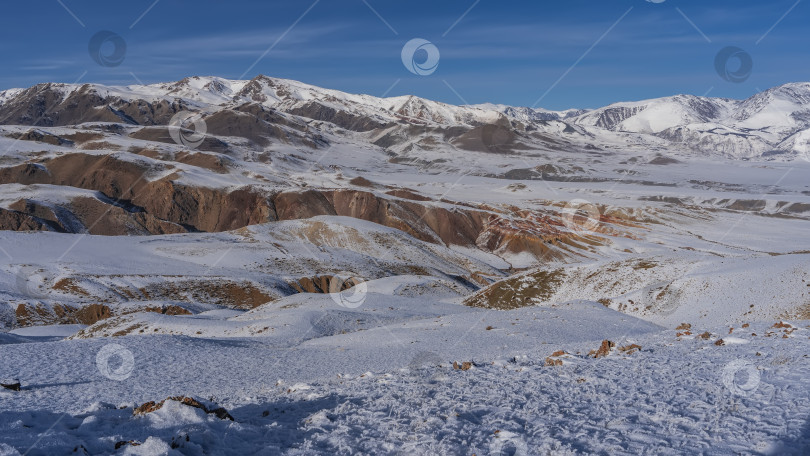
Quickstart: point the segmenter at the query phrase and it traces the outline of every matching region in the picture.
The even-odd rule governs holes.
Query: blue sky
[[[127,1],[34,0],[5,3],[0,44],[3,60],[0,70],[0,88],[23,87],[46,81],[120,84],[149,83],[177,80],[189,75],[215,75],[228,78],[251,77],[262,74],[299,80],[324,87],[378,96],[411,94],[456,104],[489,102],[554,109],[596,107],[623,100],[635,100],[683,93],[738,98],[787,82],[810,81],[810,1],[667,0],[657,4],[647,0],[479,1],[306,0],[290,1],[211,1],[169,0]],[[441,51],[438,69],[427,77],[411,74],[399,57],[404,44],[415,37],[430,41]],[[88,41],[100,30],[115,32],[126,41],[125,61],[115,68],[98,65],[88,53]],[[749,54],[754,65],[749,78],[739,84],[722,79],[715,68],[715,56],[726,46],[737,46]],[[732,72],[739,61],[728,62]]]

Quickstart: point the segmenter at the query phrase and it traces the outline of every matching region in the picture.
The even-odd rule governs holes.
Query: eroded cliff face
[[[73,198],[64,204],[43,203],[32,198],[22,198],[0,211],[0,230],[47,230],[71,233],[83,232],[101,235],[162,234],[188,232],[220,232],[280,220],[304,219],[319,216],[345,216],[364,220],[400,230],[426,242],[481,248],[488,251],[529,252],[538,255],[549,254],[549,244],[573,245],[579,237],[565,231],[561,222],[553,217],[528,214],[508,215],[488,207],[478,208],[446,202],[437,202],[406,189],[389,189],[387,193],[356,189],[320,189],[279,191],[266,187],[212,188],[178,183],[171,163],[160,161],[142,162],[125,160],[113,154],[72,153],[33,163],[27,163],[0,169],[0,182],[32,186],[51,185],[90,190],[97,193]],[[214,155],[205,154],[197,160],[205,164],[214,159]],[[178,154],[180,160],[189,161],[189,154]]]
[[[18,231],[39,231],[48,230],[49,227],[46,225],[44,221],[28,214],[12,210],[9,210],[0,208],[0,229]]]
[[[151,180],[156,175],[170,171],[170,165],[138,163],[119,159],[114,155],[93,155],[78,153],[65,155],[37,163],[29,163],[0,169],[0,182],[28,185],[52,185],[96,191],[94,196],[75,197],[65,204],[56,205],[40,203],[32,199],[22,199],[10,205],[0,220],[0,228],[13,230],[34,229],[107,235],[146,234],[167,234],[190,231],[224,231],[264,222],[274,219],[271,203],[267,197],[252,189],[215,189],[184,185],[171,180],[172,175]]]

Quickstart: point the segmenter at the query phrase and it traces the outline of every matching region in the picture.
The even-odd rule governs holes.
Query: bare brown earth
[[[224,155],[199,152],[195,153],[187,152],[184,151],[179,153],[174,156],[173,161],[190,165],[210,170],[220,174],[226,174],[228,171],[228,159]]]
[[[249,282],[235,282],[198,279],[200,280],[186,280],[175,282],[164,282],[156,283],[137,290],[145,299],[158,300],[165,299],[184,302],[206,302],[229,308],[242,309],[251,309],[276,299]]]
[[[36,129],[32,129],[20,134],[10,134],[5,136],[20,141],[29,141],[40,142],[52,145],[73,145],[73,141],[67,138],[58,136],[53,134]]]
[[[78,324],[91,325],[116,315],[124,315],[139,312],[150,312],[168,315],[191,315],[192,313],[186,309],[177,305],[155,306],[148,306],[122,309],[116,312],[108,306],[103,304],[61,304],[49,305],[42,303],[27,303],[17,305],[15,309],[16,322],[18,327],[24,327],[38,325],[67,324]]]
[[[16,319],[15,327],[25,327],[43,325],[76,324],[92,325],[100,321],[105,320],[117,315],[125,315],[140,312],[146,312],[159,313],[165,315],[192,315],[190,311],[177,305],[155,306],[148,306],[122,309],[115,311],[105,304],[61,304],[49,305],[42,303],[17,304],[14,312]]]
[[[81,324],[90,325],[104,319],[108,318],[112,315],[109,307],[105,305],[94,304],[77,307],[60,304],[49,306],[42,304],[21,304],[16,307],[15,314],[18,326],[23,327],[38,325],[63,324]]]
[[[165,173],[171,163],[150,164],[123,160],[114,154],[71,153],[34,163],[27,163],[0,169],[0,182],[28,185],[45,184],[75,187],[99,192],[99,196],[76,198],[59,213],[33,200],[21,200],[0,213],[0,229],[75,232],[77,224],[92,235],[168,234],[192,231],[219,232],[272,221],[310,218],[323,215],[336,215],[358,218],[401,230],[423,241],[483,248],[490,251],[531,252],[537,255],[551,254],[555,258],[562,255],[551,246],[583,248],[596,241],[567,233],[559,219],[518,210],[511,216],[500,216],[495,209],[433,203],[427,198],[407,190],[390,191],[386,194],[362,190],[300,190],[279,192],[253,187],[222,189],[189,186],[176,182],[173,175],[151,180],[157,173]],[[177,154],[175,160],[221,172],[227,171],[227,159],[220,155],[199,152]]]
[[[144,231],[148,234],[163,234],[187,231],[225,231],[271,220],[272,208],[267,198],[249,189],[226,190],[187,186],[163,179],[148,181],[149,175],[162,170],[161,166],[151,167],[118,159],[115,155],[91,155],[79,153],[60,156],[37,164],[29,163],[0,169],[0,182],[26,184],[47,184],[74,187],[97,191],[108,200],[85,198],[73,202],[70,208],[91,234],[111,235],[140,233]],[[40,229],[44,223],[27,222],[18,214],[9,214],[1,220],[0,229],[17,229],[18,225],[28,229]],[[37,205],[30,202],[14,208],[18,211],[29,209],[33,212],[26,214],[37,216]],[[52,214],[43,219],[54,221],[64,231],[71,231]]]
[[[0,208],[0,228],[5,230],[22,231],[39,231],[48,230],[48,228],[44,221],[37,219],[31,215],[11,210]]]
[[[561,269],[550,271],[539,271],[526,275],[514,276],[495,283],[467,298],[463,303],[467,306],[501,310],[507,310],[537,305],[547,301],[555,292],[565,279],[565,272]]]
[[[145,212],[130,212],[120,207],[105,203],[95,198],[84,197],[73,199],[70,205],[72,212],[91,234],[104,235],[166,234],[172,234],[187,231],[180,225],[157,218]]]
[[[324,276],[306,277],[301,278],[289,285],[298,292],[315,293],[332,293],[346,290],[360,283],[360,279],[354,278],[342,278],[337,276],[325,275]]]
[[[35,300],[12,303],[14,318],[9,323],[11,327],[60,324],[83,324],[90,325],[107,318],[141,312],[152,312],[167,315],[190,315],[191,313],[182,303],[204,303],[226,308],[248,310],[275,300],[280,296],[292,292],[292,288],[282,290],[268,289],[248,281],[236,281],[219,278],[198,278],[166,277],[138,288],[133,286],[123,276],[71,276],[61,278],[42,292],[54,298],[48,299],[42,296]],[[155,305],[154,301],[171,301],[179,304]],[[113,305],[121,302],[130,304],[123,307]],[[136,276],[140,280],[146,276]]]
[[[0,124],[7,124],[41,126],[54,126],[75,125],[86,122],[113,122],[144,125],[167,124],[174,114],[187,108],[183,102],[161,100],[152,104],[143,100],[127,101],[114,98],[103,97],[94,91],[88,84],[64,98],[55,84],[46,83],[37,85],[27,89],[8,103],[4,104],[0,117]]]
[[[168,128],[163,126],[156,126],[152,127],[144,127],[137,130],[129,135],[131,138],[155,142],[170,144],[175,144],[175,140],[171,136]],[[219,153],[225,153],[229,151],[228,144],[221,140],[213,136],[208,135],[203,140],[201,144],[197,147],[199,150]]]

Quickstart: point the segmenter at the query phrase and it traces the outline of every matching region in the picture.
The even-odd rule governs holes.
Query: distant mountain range
[[[25,89],[12,89],[0,92],[0,124],[49,127],[75,125],[90,122],[107,122],[145,126],[166,125],[177,112],[185,110],[202,113],[210,134],[248,138],[261,145],[279,135],[296,137],[304,143],[318,143],[318,131],[349,131],[361,134],[364,140],[396,152],[443,143],[458,149],[507,153],[523,150],[600,149],[608,145],[693,155],[716,155],[739,159],[768,159],[793,160],[800,156],[810,138],[810,83],[792,83],[773,88],[743,100],[737,100],[681,95],[635,102],[616,103],[599,109],[556,111],[490,104],[457,106],[411,96],[384,98],[343,93],[294,81],[260,75],[250,80],[237,81],[213,77],[190,77],[176,82],[121,87],[92,84],[41,84]],[[250,115],[251,122],[237,121]]]

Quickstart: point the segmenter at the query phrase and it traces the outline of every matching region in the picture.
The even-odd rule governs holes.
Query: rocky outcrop
[[[118,200],[130,200],[148,183],[145,179],[150,171],[158,171],[144,164],[121,160],[113,154],[92,155],[81,153],[61,155],[38,163],[28,163],[6,168],[0,168],[0,183],[15,183],[27,185],[38,184],[60,185],[99,191],[108,197]]]
[[[47,144],[59,146],[71,146],[75,143],[69,139],[36,129],[32,129],[22,134],[10,134],[6,137],[12,138],[16,140],[40,142]]]
[[[264,223],[275,219],[272,208],[267,197],[248,188],[233,190],[215,189],[187,186],[171,181],[157,181],[152,183],[131,202],[159,219],[169,221],[193,231],[216,232],[236,229],[254,224]]]
[[[278,194],[273,198],[273,202],[278,220],[287,220],[309,218],[321,215],[338,215],[331,203],[325,196],[322,191],[310,190],[300,192],[282,192]]]
[[[21,391],[21,384],[19,380],[15,379],[4,379],[0,381],[0,388],[13,391]]]
[[[113,155],[91,155],[78,153],[60,156],[37,164],[31,163],[0,169],[0,183],[45,184],[74,187],[100,192],[99,198],[75,198],[67,209],[80,226],[92,234],[110,235],[131,234],[168,234],[187,231],[204,231],[209,232],[230,230],[274,219],[273,209],[265,196],[249,188],[233,190],[186,186],[169,180],[148,181],[147,177],[161,168],[118,159]],[[67,223],[66,218],[58,216],[50,209],[29,201],[24,201],[13,207],[16,211],[0,211],[0,226],[15,230],[40,229],[69,232],[80,232],[75,223]]]
[[[71,200],[70,207],[71,211],[89,234],[110,236],[121,235],[168,234],[187,232],[186,228],[179,224],[160,219],[149,213],[144,211],[131,212],[124,208],[116,205],[104,202],[96,198],[82,197]]]
[[[0,208],[0,230],[23,231],[48,231],[50,227],[43,222],[28,214],[22,213],[17,211]]]
[[[351,277],[343,277],[339,276],[323,275],[324,276],[305,277],[301,278],[289,284],[296,292],[315,293],[334,293],[344,291],[356,285],[362,283],[362,279]]]
[[[375,193],[357,190],[310,190],[302,192],[284,192],[274,196],[273,201],[278,220],[309,218],[321,215],[336,215],[362,219],[403,231],[423,241],[459,245],[474,246],[488,216],[486,212],[470,209],[454,208],[450,209],[437,205],[429,205],[418,202],[383,197]]]
[[[100,304],[92,304],[79,307],[61,304],[47,305],[40,303],[36,304],[19,304],[15,310],[16,321],[18,326],[23,327],[39,325],[66,324],[78,324],[91,325],[101,320],[108,319],[111,315],[111,311],[108,306]]]
[[[214,403],[185,396],[170,397],[160,402],[149,401],[133,409],[133,416],[143,415],[154,412],[162,408],[167,401],[174,401],[186,406],[196,408],[201,410],[207,414],[212,414],[220,419],[233,421],[234,419],[225,408],[221,407]]]

